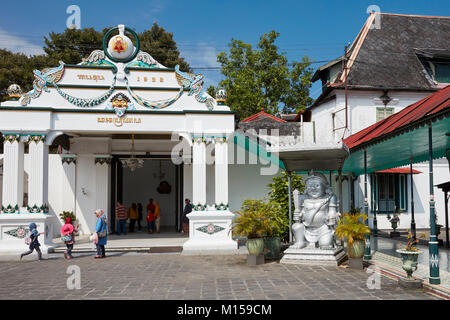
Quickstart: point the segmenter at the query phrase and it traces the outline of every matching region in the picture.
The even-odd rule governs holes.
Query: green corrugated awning
[[[285,170],[285,167],[282,161],[275,155],[267,151],[266,147],[262,144],[258,144],[247,136],[243,135],[236,131],[233,137],[233,142],[244,149],[260,158],[279,166],[280,169]]]
[[[424,122],[421,127],[413,127],[408,131],[404,131],[400,134],[392,136],[366,146],[367,158],[367,173],[375,171],[409,165],[411,157],[414,163],[429,161],[428,130],[428,126]],[[447,152],[450,148],[450,136],[446,135],[450,132],[450,117],[445,117],[432,119],[432,137],[433,159],[444,158]],[[364,150],[361,148],[356,151],[351,152],[349,157],[344,161],[343,172],[351,172],[356,175],[364,174]]]

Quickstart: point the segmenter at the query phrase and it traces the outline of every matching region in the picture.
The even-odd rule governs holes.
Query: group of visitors
[[[134,232],[136,223],[138,228],[137,232],[142,232],[141,221],[143,217],[143,207],[141,203],[132,203],[131,207],[127,209],[119,200],[116,207],[117,234],[121,236],[122,232],[125,236],[127,234],[126,225],[127,220],[129,219],[129,232]],[[147,229],[148,233],[160,233],[160,218],[161,216],[159,203],[150,198],[147,207],[146,206],[147,214],[146,218],[147,224]]]
[[[142,205],[135,203],[128,209],[119,202],[117,202],[116,212],[117,228],[117,232],[119,235],[123,232],[126,236],[126,221],[130,218],[130,224],[129,228],[130,232],[134,232],[136,221],[138,222],[138,231],[141,230],[140,220],[142,219]],[[94,212],[97,219],[94,233],[90,238],[96,247],[96,254],[95,259],[105,258],[105,246],[107,243],[107,237],[108,233],[107,229],[106,216],[102,209],[99,209]],[[74,233],[78,232],[78,226],[74,226],[71,218],[67,217],[60,231],[61,235],[61,239],[65,244],[67,249],[64,253],[65,259],[72,259],[72,252],[75,241]],[[147,207],[147,228],[149,233],[160,233],[160,205],[150,197]],[[42,253],[40,249],[40,244],[38,240],[39,235],[45,234],[42,232],[38,233],[36,223],[30,223],[29,228],[29,233],[24,242],[29,246],[29,250],[20,255],[20,261],[25,256],[31,254],[35,249],[38,255],[38,259],[42,261]],[[193,209],[189,199],[185,199],[185,206],[183,211],[182,222],[183,236],[189,236],[189,220],[187,216]]]

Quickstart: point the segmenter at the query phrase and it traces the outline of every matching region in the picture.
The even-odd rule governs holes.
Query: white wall
[[[268,165],[259,163],[255,164],[235,164],[236,152],[244,152],[246,161],[244,163],[249,163],[249,152],[230,142],[228,150],[229,159],[228,174],[228,179],[229,205],[230,211],[234,212],[240,210],[242,203],[244,199],[261,199],[267,196],[268,192],[267,185],[272,182],[272,178],[280,173],[280,170],[274,175],[266,175],[262,174],[262,168],[267,168]],[[215,204],[215,199],[214,166],[207,165],[207,182],[206,186],[207,192],[207,205],[212,206]],[[183,198],[188,198],[192,200],[192,165],[184,164],[184,175]],[[230,150],[232,146],[235,150]]]
[[[146,207],[151,197],[159,203],[161,211],[161,226],[169,226],[174,227],[176,222],[175,218],[176,214],[177,189],[176,188],[176,166],[169,160],[149,159],[145,159],[144,166],[132,172],[129,168],[123,168],[123,203],[127,208],[131,207],[133,202],[143,204],[143,218],[141,223],[146,226]],[[158,193],[157,188],[162,180],[166,180],[171,186],[171,192],[168,194],[162,194]],[[161,169],[165,176],[160,181],[159,176],[160,171],[160,160],[161,162]],[[156,179],[153,174],[157,175]]]
[[[353,134],[375,123],[376,121],[376,111],[377,107],[385,107],[379,100],[379,96],[383,94],[381,91],[352,91],[348,96],[348,104],[350,111],[350,134]],[[430,92],[401,92],[389,91],[388,96],[393,100],[386,107],[393,107],[395,113],[431,94]],[[341,106],[345,107],[345,97],[342,91],[340,92],[338,100]]]
[[[63,165],[61,155],[55,154],[49,154],[49,170],[48,189],[49,213],[54,215],[58,218],[54,220],[54,229],[55,233],[54,236],[58,236],[61,225],[62,227],[62,222],[58,215],[64,211],[71,211],[75,213],[75,163],[68,164],[66,163]]]
[[[363,90],[349,90],[347,99],[348,113],[348,126],[349,130],[345,133],[345,137],[355,133],[375,123],[376,121],[376,108],[384,106],[379,98],[384,93],[381,91],[373,90],[369,91]],[[316,130],[332,131],[333,127],[332,113],[336,111],[334,123],[334,128],[339,128],[345,126],[345,94],[344,90],[334,90],[328,96],[336,95],[336,99],[324,103],[312,109],[312,119],[316,124]],[[388,94],[392,100],[386,107],[393,107],[395,113],[408,106],[429,95],[431,92],[415,92],[389,91]],[[335,131],[336,137],[342,137],[344,133],[343,128]]]

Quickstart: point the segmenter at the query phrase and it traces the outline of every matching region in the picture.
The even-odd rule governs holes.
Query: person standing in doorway
[[[155,208],[155,225],[156,233],[160,233],[160,207],[158,202],[156,201],[154,202]]]
[[[182,221],[183,236],[189,236],[189,219],[186,215],[192,212],[192,206],[189,199],[187,197],[185,200],[185,207],[183,212]]]
[[[134,229],[136,221],[137,221],[139,216],[137,207],[136,203],[132,203],[132,207],[128,209],[128,217],[130,220],[129,232],[134,232]]]
[[[143,207],[141,203],[138,203],[138,232],[142,232],[141,221],[143,217]]]
[[[105,256],[105,246],[107,243],[107,227],[106,218],[102,209],[99,209],[95,211],[96,218],[97,216],[97,221],[95,229],[96,235],[97,235],[96,240],[97,256],[96,254],[95,259],[102,258],[106,257]]]
[[[155,219],[155,211],[156,207],[154,203],[152,198],[150,198],[147,207],[147,221],[148,233],[153,233],[154,229]]]
[[[127,210],[125,206],[120,203],[120,201],[117,202],[116,211],[117,230],[117,234],[120,235],[121,235],[121,233],[127,234],[126,228],[127,214]]]

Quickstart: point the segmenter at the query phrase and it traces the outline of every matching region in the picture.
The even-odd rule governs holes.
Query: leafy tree
[[[102,42],[104,35],[110,28],[105,28],[101,33],[92,28],[87,28],[83,29],[67,29],[62,33],[50,33],[49,38],[45,37],[45,45],[44,49],[53,64],[57,65],[60,59],[66,63],[75,64],[81,62],[83,58],[88,57],[90,53],[94,50],[102,48]],[[189,64],[180,55],[176,43],[173,39],[173,34],[166,31],[155,22],[152,28],[141,33],[137,33],[141,44],[141,50],[149,53],[152,57],[165,66],[172,68],[179,64],[181,70],[190,71]]]
[[[269,200],[278,204],[281,208],[281,212],[283,213],[284,225],[289,226],[289,208],[288,175],[286,171],[283,171],[281,175],[272,178],[272,183],[268,184],[267,186],[269,190]],[[291,191],[298,189],[302,194],[305,186],[302,181],[302,177],[292,172],[291,175]],[[287,242],[289,238],[289,231],[286,227],[284,231],[281,236],[283,241]],[[294,210],[293,196],[292,198],[292,210]]]
[[[154,21],[152,28],[143,32],[144,33],[139,34],[139,38],[141,42],[141,50],[147,52],[156,60],[165,66],[170,68],[174,68],[178,64],[183,71],[191,71],[189,64],[180,56],[176,43],[173,39],[173,34],[166,31],[155,22]]]
[[[32,88],[32,84],[34,80],[33,71],[35,69],[41,69],[47,66],[46,55],[38,55],[29,57],[21,53],[14,53],[4,49],[0,49],[0,94],[1,100],[4,100],[7,95],[6,90],[11,84],[15,83],[21,86],[23,92],[26,92]]]
[[[309,89],[311,85],[312,68],[310,68],[310,62],[306,56],[299,62],[293,62],[291,68],[284,53],[279,53],[278,48],[274,43],[280,33],[273,31],[260,37],[257,49],[253,49],[251,44],[247,44],[240,40],[233,39],[229,45],[229,53],[221,52],[216,59],[221,65],[221,70],[225,78],[218,84],[227,91],[227,103],[231,109],[237,111],[237,116],[242,119],[258,112],[263,107],[267,113],[275,114],[280,111],[286,113],[295,112],[304,108],[311,104],[312,100],[309,96]]]
[[[44,37],[44,50],[45,54],[29,57],[20,53],[13,53],[7,50],[0,49],[0,99],[4,100],[6,96],[6,90],[9,85],[15,83],[19,84],[24,92],[31,90],[34,79],[32,71],[36,69],[41,70],[47,67],[53,67],[58,65],[60,60],[68,64],[76,64],[82,61],[83,58],[87,58],[92,51],[102,49],[102,42],[104,34],[111,28],[106,28],[101,31],[98,31],[92,28],[86,28],[82,29],[67,29],[61,33],[51,32],[48,36]],[[147,52],[160,63],[168,67],[175,67],[178,63],[182,71],[191,71],[189,64],[180,56],[176,43],[173,39],[173,34],[168,32],[155,22],[150,29],[138,34],[141,44],[141,50]]]
[[[85,28],[83,29],[67,29],[62,33],[51,32],[48,37],[44,37],[45,46],[43,48],[48,57],[48,62],[52,65],[57,65],[60,60],[68,64],[76,64],[82,61],[83,58],[87,58],[91,52],[102,48],[102,41],[104,34],[108,29],[104,29],[102,33],[92,28]]]

